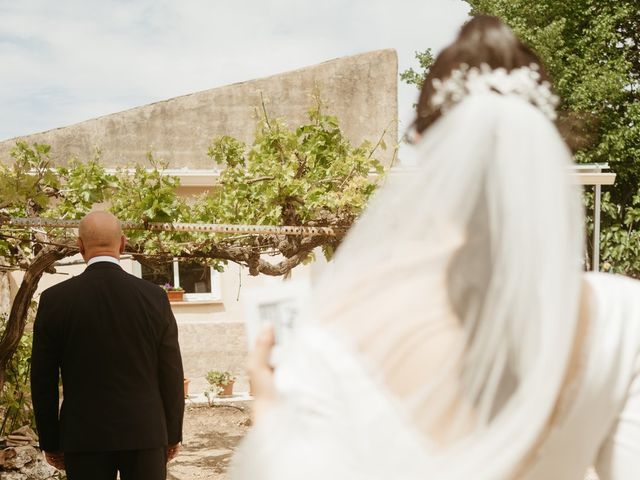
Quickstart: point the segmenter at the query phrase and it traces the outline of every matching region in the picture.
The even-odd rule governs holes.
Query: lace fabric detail
[[[556,119],[556,108],[560,99],[552,92],[550,82],[542,81],[538,65],[534,64],[509,71],[503,68],[492,69],[489,65],[483,64],[478,68],[463,64],[457,69],[453,70],[450,76],[446,80],[434,79],[433,84],[435,92],[431,99],[431,105],[433,109],[439,109],[444,113],[461,101],[467,95],[477,93],[495,92],[505,95],[515,95],[534,105],[548,118],[552,121]]]

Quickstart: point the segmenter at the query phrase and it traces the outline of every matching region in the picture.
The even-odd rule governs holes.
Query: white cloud
[[[429,47],[439,49],[450,40],[466,17],[467,5],[460,0],[326,0],[322,2],[307,0],[133,0],[69,0],[54,2],[47,0],[25,0],[20,2],[0,0],[0,64],[4,73],[0,77],[0,140],[66,125],[155,101],[244,80],[248,80],[314,64],[333,58],[381,48],[397,48],[401,70],[413,64],[413,51]],[[415,89],[400,85],[400,119],[409,120]]]

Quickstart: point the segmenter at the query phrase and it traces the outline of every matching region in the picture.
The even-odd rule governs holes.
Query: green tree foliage
[[[340,129],[337,118],[322,113],[322,102],[316,97],[316,104],[309,112],[309,122],[292,130],[279,121],[269,118],[265,109],[258,124],[254,143],[250,148],[230,136],[214,139],[209,149],[209,155],[215,162],[225,167],[220,179],[221,188],[207,199],[207,217],[215,219],[217,223],[248,224],[326,226],[348,228],[362,210],[376,186],[376,181],[369,177],[370,173],[383,174],[382,164],[374,158],[375,150],[387,147],[381,138],[376,146],[366,142],[353,148]],[[269,239],[287,258],[299,249],[301,240],[291,237]],[[323,242],[325,253],[328,257],[336,242]]]
[[[31,401],[29,384],[30,380],[30,365],[32,338],[32,332],[28,331],[22,336],[15,353],[7,366],[4,385],[0,389],[0,437],[5,436],[20,427],[28,425],[35,429],[34,416]],[[0,334],[4,331],[7,321],[6,316],[0,316]]]
[[[633,237],[636,222],[629,220],[635,216],[640,178],[640,6],[637,0],[542,0],[535,2],[523,0],[465,0],[471,7],[471,15],[486,14],[497,16],[510,25],[519,37],[540,55],[562,100],[559,110],[558,128],[573,150],[577,161],[583,163],[596,162],[609,163],[617,176],[616,184],[605,200],[609,207],[602,219],[603,267],[636,275],[640,272],[640,264],[634,244],[622,231]]]
[[[418,72],[411,67],[400,73],[400,80],[410,85],[414,85],[419,89],[421,88],[424,81],[434,60],[432,49],[428,48],[423,51],[415,51],[415,58],[418,62]]]
[[[17,217],[34,217],[38,216],[68,219],[79,219],[91,209],[92,205],[104,202],[109,196],[112,189],[116,186],[115,177],[107,174],[105,170],[99,163],[97,156],[85,163],[73,159],[67,168],[51,168],[49,159],[50,146],[39,144],[29,145],[25,142],[19,140],[10,153],[14,163],[0,164],[0,218]],[[0,232],[0,258],[4,259],[5,267],[26,268],[42,246],[55,241],[63,245],[72,241],[71,232],[58,229],[46,233],[36,230],[22,231],[4,227]]]
[[[604,192],[602,196],[601,209],[601,222],[604,226],[600,234],[601,243],[600,256],[602,270],[614,273],[620,273],[640,278],[640,189],[637,194],[633,196],[631,202],[623,208],[612,200],[611,191]],[[593,211],[593,193],[589,191],[584,194],[587,211]],[[593,223],[591,220],[587,225],[588,235],[593,236]]]

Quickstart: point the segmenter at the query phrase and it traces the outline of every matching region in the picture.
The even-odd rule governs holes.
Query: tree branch
[[[262,177],[258,177],[251,179],[246,180],[247,185],[248,184],[251,184],[256,183],[262,181],[273,180],[276,178],[273,176],[260,176]]]
[[[62,247],[46,246],[38,253],[28,267],[13,302],[6,327],[0,339],[0,391],[3,387],[6,368],[17,348],[24,331],[31,302],[43,273],[52,267],[56,261],[76,253],[75,249]]]

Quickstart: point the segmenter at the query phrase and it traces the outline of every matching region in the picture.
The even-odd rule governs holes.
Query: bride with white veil
[[[457,39],[438,56],[422,89],[415,126],[419,164],[417,168],[392,174],[349,234],[315,290],[308,320],[283,352],[273,375],[267,363],[271,341],[268,333],[262,336],[250,365],[255,395],[255,426],[241,445],[231,468],[231,478],[238,480],[339,479],[581,479],[589,465],[596,464],[602,479],[633,479],[640,475],[640,422],[640,380],[635,378],[640,365],[640,288],[634,280],[582,273],[583,218],[579,193],[567,176],[572,157],[552,122],[556,100],[539,61],[499,19],[478,16],[463,27]]]

